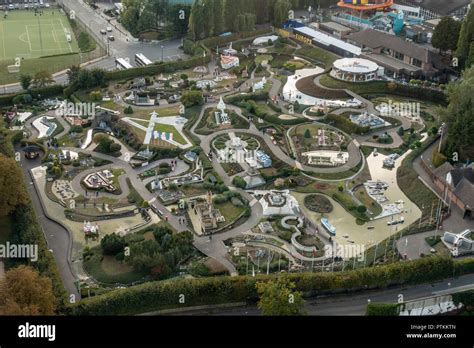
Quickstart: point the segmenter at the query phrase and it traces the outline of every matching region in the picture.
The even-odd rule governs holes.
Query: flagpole
[[[373,266],[375,266],[376,257],[377,253],[377,249],[378,245],[377,243],[376,246],[374,256]]]
[[[247,250],[246,265],[246,275],[248,275],[248,272],[249,268],[248,270],[249,266],[248,262],[249,254]]]
[[[267,275],[269,275],[269,271],[270,259],[270,252],[267,258]]]

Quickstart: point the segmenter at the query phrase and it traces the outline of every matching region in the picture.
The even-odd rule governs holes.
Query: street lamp
[[[164,47],[165,46],[161,45],[161,62],[163,62],[164,58]]]

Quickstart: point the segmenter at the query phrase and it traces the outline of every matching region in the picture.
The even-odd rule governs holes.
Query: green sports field
[[[0,61],[7,60],[15,60],[16,58],[29,59],[71,53],[75,53],[79,51],[78,45],[71,28],[67,17],[57,9],[52,10],[44,10],[43,16],[35,15],[33,10],[17,10],[9,11],[6,20],[4,17],[4,12],[0,12]],[[66,35],[70,35],[72,39],[72,43],[67,41]]]

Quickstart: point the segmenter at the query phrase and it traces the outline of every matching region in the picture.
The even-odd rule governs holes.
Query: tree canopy
[[[1,191],[0,200],[0,216],[6,216],[15,210],[19,205],[28,203],[29,199],[23,181],[23,175],[15,160],[0,154],[0,193]]]
[[[465,70],[460,81],[450,83],[447,90],[449,101],[448,107],[442,112],[448,129],[445,146],[443,152],[448,159],[452,159],[455,152],[459,153],[459,160],[474,159],[474,65]]]
[[[474,60],[474,12],[473,8],[471,8],[464,20],[461,28],[457,45],[456,55],[459,59],[459,66],[462,68],[469,68],[473,64]]]
[[[258,303],[258,307],[262,312],[263,315],[276,316],[282,316],[299,315],[303,314],[304,301],[302,297],[302,293],[299,291],[295,291],[296,286],[295,283],[290,281],[286,278],[280,276],[276,281],[258,282],[256,286],[260,299]]]
[[[442,18],[438,25],[435,28],[432,39],[432,46],[439,49],[440,51],[445,52],[449,50],[453,51],[456,49],[458,41],[461,28],[461,23],[451,17],[447,16]]]
[[[56,307],[56,299],[53,292],[51,279],[45,277],[41,277],[36,270],[29,266],[22,265],[6,272],[4,280],[0,282],[0,315],[54,315]]]

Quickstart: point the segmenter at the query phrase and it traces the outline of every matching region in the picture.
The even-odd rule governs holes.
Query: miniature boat
[[[333,235],[336,235],[336,228],[333,226],[332,225],[327,218],[322,218],[321,221],[321,223],[326,230]]]
[[[387,225],[391,226],[392,225],[403,224],[404,222],[404,218],[402,217],[398,220],[392,220],[387,222]]]

